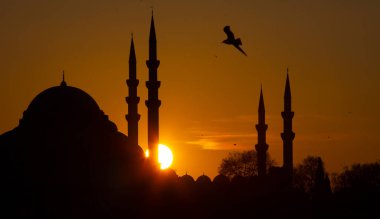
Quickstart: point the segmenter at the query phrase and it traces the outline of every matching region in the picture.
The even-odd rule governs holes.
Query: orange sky
[[[127,133],[127,123],[124,117],[128,110],[124,98],[129,93],[125,81],[128,76],[128,63],[130,36],[133,31],[137,58],[137,77],[141,80],[138,90],[141,100],[139,111],[141,115],[140,126],[140,144],[145,149],[147,144],[146,117],[147,109],[143,103],[148,98],[145,82],[149,73],[144,63],[148,56],[148,40],[151,5],[154,7],[158,47],[158,57],[161,61],[157,76],[162,83],[159,93],[162,104],[160,111],[160,142],[171,147],[175,155],[173,167],[180,176],[187,172],[195,177],[204,174],[215,177],[220,160],[232,151],[252,149],[257,140],[255,125],[257,121],[257,112],[260,83],[263,87],[267,116],[269,153],[282,166],[281,117],[286,70],[289,66],[290,78],[295,115],[293,122],[296,135],[294,142],[294,158],[296,164],[307,155],[322,156],[329,172],[339,171],[343,166],[356,162],[370,162],[380,159],[380,140],[377,136],[380,132],[380,66],[380,13],[380,2],[375,0],[356,1],[352,0],[289,1],[275,0],[258,1],[230,0],[188,1],[168,0],[104,1],[96,0],[66,1],[38,0],[0,1],[0,134],[17,126],[23,112],[35,96],[43,90],[60,83],[62,69],[66,71],[66,80],[69,85],[83,89],[95,99],[101,108],[117,125],[120,131]],[[221,43],[225,36],[222,28],[229,24],[233,32],[242,39],[247,58],[233,48]]]

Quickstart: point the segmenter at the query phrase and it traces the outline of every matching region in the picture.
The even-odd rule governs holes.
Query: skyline
[[[374,161],[380,157],[379,140],[374,137],[379,130],[379,96],[376,92],[379,80],[376,51],[380,45],[376,37],[380,35],[376,27],[380,20],[374,9],[365,4],[378,4],[369,0],[355,8],[347,2],[341,12],[348,21],[355,21],[353,35],[344,39],[333,39],[320,33],[321,26],[315,31],[297,23],[287,22],[287,27],[294,25],[292,34],[281,32],[281,20],[277,19],[268,23],[279,27],[268,26],[262,35],[248,31],[240,21],[249,13],[242,13],[227,24],[226,17],[220,21],[210,20],[212,24],[218,24],[205,35],[193,34],[208,31],[205,24],[196,29],[203,19],[185,20],[196,3],[189,3],[182,18],[185,24],[195,23],[189,28],[184,28],[172,15],[177,12],[168,8],[169,0],[154,7],[158,46],[158,58],[162,62],[157,75],[162,84],[160,91],[161,106],[160,143],[167,144],[174,152],[174,168],[180,176],[187,172],[195,177],[204,173],[213,178],[222,159],[229,151],[253,149],[257,141],[257,134],[254,126],[257,122],[257,110],[260,85],[262,83],[266,106],[267,140],[269,152],[278,164],[282,164],[281,115],[287,66],[290,74],[294,116],[294,131],[297,136],[294,142],[294,165],[308,155],[322,156],[329,172],[339,171],[343,166],[356,162]],[[127,133],[127,123],[124,117],[127,112],[127,105],[123,98],[129,94],[125,81],[128,77],[128,63],[130,32],[134,33],[137,64],[137,77],[141,82],[137,90],[142,102],[148,98],[144,84],[149,74],[144,61],[148,59],[148,45],[150,8],[133,3],[113,3],[108,5],[109,11],[105,10],[103,17],[115,22],[108,23],[90,13],[89,26],[84,25],[86,20],[79,16],[80,7],[73,11],[61,9],[60,13],[69,12],[73,13],[70,21],[60,20],[59,15],[48,14],[49,20],[42,20],[44,14],[33,14],[37,8],[14,8],[28,12],[15,24],[5,19],[7,33],[0,36],[2,53],[0,58],[5,61],[0,67],[2,85],[0,89],[2,104],[0,133],[16,127],[23,112],[36,94],[49,87],[59,85],[62,70],[66,70],[66,82],[87,92],[96,100],[101,108],[117,125],[120,132]],[[248,57],[243,56],[233,49],[220,43],[224,39],[223,26],[230,24],[237,35],[241,36]],[[143,149],[147,148],[147,108],[140,105],[139,142]],[[361,23],[354,19],[361,16],[348,17],[350,11],[363,10],[364,4],[368,13]],[[341,17],[331,25],[346,24],[334,31],[337,36],[350,29]],[[309,31],[302,36],[307,38],[291,40],[291,36],[297,36],[297,24]],[[15,17],[15,11],[0,6],[3,18]],[[322,39],[315,38],[314,46],[309,38],[314,33],[319,33]],[[101,35],[95,27],[99,25],[109,34]],[[257,20],[252,20],[255,27],[261,30],[265,30]],[[130,9],[128,15],[122,11],[128,7],[137,9],[134,15]],[[103,4],[95,2],[90,9],[81,9],[99,12],[94,6]],[[202,12],[211,7],[208,2],[205,9],[193,10],[205,16]],[[65,26],[70,34],[59,37]],[[226,11],[227,1],[218,6]],[[363,78],[355,77],[361,68]],[[336,45],[330,48],[321,44],[325,39],[328,46]],[[318,19],[327,19],[331,14],[326,14]],[[236,8],[232,7],[232,15],[237,15]],[[56,4],[51,2],[43,12]],[[282,37],[275,36],[270,32],[281,33]],[[128,17],[134,18],[137,22],[132,24]],[[47,35],[34,31],[33,26]],[[264,3],[261,8],[271,9]],[[240,10],[251,8],[240,6]],[[351,46],[342,51],[343,46]],[[283,6],[287,4],[276,2]],[[122,9],[115,9],[122,5]]]

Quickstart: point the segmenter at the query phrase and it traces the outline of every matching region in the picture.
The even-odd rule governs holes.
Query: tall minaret
[[[128,113],[126,116],[126,118],[128,122],[128,133],[129,141],[132,146],[138,146],[138,123],[140,119],[140,115],[138,113],[138,104],[140,100],[140,99],[137,95],[137,87],[139,83],[139,81],[136,77],[136,60],[134,44],[133,40],[133,36],[132,36],[130,49],[129,64],[129,79],[126,81],[129,88],[129,95],[130,96],[126,97],[126,101],[128,104]]]
[[[255,146],[257,152],[258,166],[258,177],[262,177],[266,176],[266,153],[268,149],[268,145],[266,143],[266,131],[268,127],[268,126],[265,122],[265,109],[262,88],[261,89],[260,94],[260,98],[258,112],[258,123],[256,127],[258,134],[258,142]]]
[[[287,76],[285,88],[284,101],[284,110],[281,114],[283,119],[283,133],[281,133],[281,137],[283,141],[283,168],[285,172],[285,174],[286,180],[289,185],[292,185],[293,175],[293,140],[295,136],[295,134],[292,130],[292,119],[295,113],[291,111],[291,95],[289,77],[288,72],[288,68],[287,70]]]
[[[146,83],[148,90],[148,100],[145,102],[148,109],[148,142],[149,156],[151,160],[154,164],[158,164],[158,155],[159,133],[159,108],[162,102],[158,98],[158,89],[160,86],[160,81],[157,80],[157,70],[160,62],[157,58],[157,45],[153,14],[152,12],[150,31],[149,42],[149,60],[145,61],[149,70],[149,79]]]

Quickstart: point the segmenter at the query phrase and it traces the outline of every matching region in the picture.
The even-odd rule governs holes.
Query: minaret
[[[288,71],[287,69],[287,76],[285,88],[284,101],[284,110],[281,114],[283,119],[283,133],[281,133],[281,137],[283,141],[283,167],[287,183],[292,186],[293,174],[293,140],[295,136],[295,134],[292,130],[292,119],[295,113],[291,111],[291,96],[290,85]]]
[[[126,97],[126,101],[128,104],[128,114],[126,115],[126,119],[128,122],[128,136],[131,146],[138,146],[138,123],[140,119],[140,115],[138,113],[138,104],[140,100],[140,99],[137,95],[137,87],[139,83],[139,81],[136,77],[136,60],[134,44],[133,40],[133,36],[132,36],[130,49],[129,64],[129,78],[126,82],[128,86],[129,90],[129,95],[130,96]]]
[[[149,42],[149,60],[145,61],[149,70],[149,79],[146,83],[148,90],[148,100],[145,102],[148,109],[148,142],[149,156],[151,160],[154,164],[158,164],[158,155],[159,133],[159,108],[162,102],[158,98],[158,89],[160,86],[160,81],[157,80],[157,70],[160,62],[157,58],[157,45],[153,14],[152,12],[150,31]]]
[[[258,112],[258,123],[256,127],[258,134],[258,142],[255,146],[257,152],[258,168],[258,177],[262,177],[266,176],[266,153],[268,149],[268,145],[266,143],[266,131],[268,127],[268,126],[265,122],[265,109],[262,88],[261,89],[260,94],[260,98]]]

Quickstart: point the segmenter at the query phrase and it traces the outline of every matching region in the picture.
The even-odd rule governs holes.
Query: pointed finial
[[[289,86],[289,72],[287,67],[287,75],[286,82],[286,86]]]
[[[65,81],[65,73],[63,69],[62,74],[62,79],[61,86],[66,86],[67,85]]]
[[[151,8],[151,15],[154,16],[154,9],[153,11],[154,7],[152,5]]]
[[[132,63],[136,63],[136,58],[134,45],[133,34],[132,32],[131,44],[130,45],[130,49],[129,62]]]
[[[288,70],[287,68],[286,84],[285,85],[285,92],[284,96],[285,95],[284,97],[288,99],[292,98],[291,97],[290,84]]]
[[[286,85],[287,86],[289,86],[289,75],[287,71]]]
[[[265,110],[264,102],[263,93],[262,84],[261,87],[260,91],[259,106],[259,112],[264,112]]]

